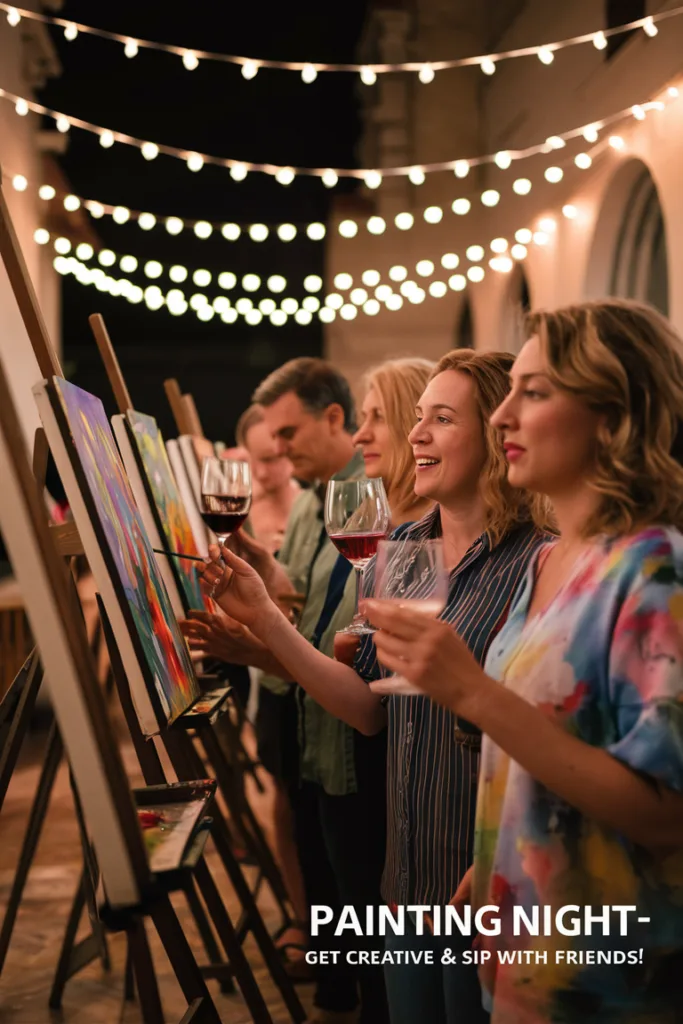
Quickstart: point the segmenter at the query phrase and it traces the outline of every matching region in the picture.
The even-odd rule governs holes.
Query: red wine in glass
[[[208,528],[219,537],[227,537],[239,529],[248,517],[251,501],[250,497],[234,497],[219,495],[202,494],[201,498],[202,504],[201,515]]]
[[[342,556],[355,566],[364,567],[376,553],[379,542],[386,537],[386,531],[371,531],[373,532],[343,533],[330,533],[329,537]]]
[[[219,544],[224,544],[228,536],[240,528],[246,519],[250,510],[252,497],[250,464],[241,460],[225,460],[214,457],[204,459],[202,469],[200,510],[206,526],[217,536]]]

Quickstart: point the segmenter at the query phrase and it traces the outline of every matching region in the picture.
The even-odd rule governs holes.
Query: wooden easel
[[[191,426],[188,420],[186,404],[184,403],[182,393],[178,381],[174,378],[170,378],[164,381],[164,388],[173,416],[179,435],[192,434]],[[96,333],[97,344],[100,345],[100,340]],[[90,321],[92,327],[92,317]]]

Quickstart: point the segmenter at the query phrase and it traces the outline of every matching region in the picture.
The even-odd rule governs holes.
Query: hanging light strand
[[[373,85],[378,75],[401,72],[415,73],[421,82],[429,85],[436,72],[455,68],[480,66],[485,74],[493,74],[499,61],[535,56],[543,63],[550,64],[556,51],[574,46],[591,43],[599,49],[603,48],[608,38],[639,29],[651,37],[657,34],[659,23],[683,14],[683,6],[660,12],[612,28],[598,30],[543,44],[449,60],[370,64],[282,61],[220,53],[167,44],[112,32],[43,13],[0,2],[0,10],[5,11],[10,25],[15,28],[23,18],[62,28],[66,39],[73,42],[79,35],[101,38],[122,45],[126,58],[133,59],[143,49],[165,52],[179,58],[187,70],[195,70],[202,61],[220,62],[240,66],[243,77],[247,80],[253,79],[261,68],[274,69],[298,73],[306,84],[311,84],[321,72],[341,72],[358,74],[365,85]]]

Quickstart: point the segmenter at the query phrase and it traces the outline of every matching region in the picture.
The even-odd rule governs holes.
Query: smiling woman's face
[[[445,507],[473,498],[478,493],[480,477],[486,462],[486,447],[480,412],[477,403],[474,383],[468,375],[454,370],[445,370],[429,382],[417,407],[417,423],[409,436],[416,464],[415,493],[421,497],[432,499]]]
[[[371,386],[366,395],[361,408],[361,420],[359,428],[353,438],[354,444],[361,449],[364,459],[366,476],[370,478],[383,478],[388,488],[392,485],[389,479],[392,448],[392,440],[380,394],[377,388]]]

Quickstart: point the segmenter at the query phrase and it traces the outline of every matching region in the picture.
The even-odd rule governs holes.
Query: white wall
[[[560,51],[549,68],[532,56],[500,64],[494,77],[459,69],[439,74],[431,85],[415,87],[414,117],[424,126],[415,139],[423,140],[436,97],[442,116],[428,130],[439,134],[438,144],[421,141],[412,159],[453,158],[527,146],[662,94],[669,84],[679,84],[682,96],[640,122],[633,120],[605,131],[603,137],[619,132],[628,143],[623,154],[606,147],[588,172],[574,168],[573,156],[590,145],[574,143],[554,154],[516,162],[505,172],[492,165],[460,182],[449,172],[428,177],[422,187],[406,186],[406,207],[416,215],[416,226],[404,233],[393,227],[393,211],[384,215],[389,226],[383,236],[371,237],[362,225],[355,240],[340,239],[331,223],[328,237],[326,291],[332,291],[334,274],[348,270],[357,286],[364,268],[380,270],[383,282],[391,265],[402,263],[425,289],[431,280],[447,280],[449,274],[438,266],[443,252],[456,251],[466,269],[465,250],[473,242],[486,246],[496,236],[514,241],[514,232],[552,214],[558,225],[548,247],[530,246],[524,269],[534,306],[553,306],[606,293],[619,225],[628,198],[629,174],[619,170],[635,157],[646,164],[656,182],[666,224],[668,249],[670,317],[683,333],[683,189],[680,184],[683,161],[683,17],[666,20],[655,40],[637,32],[610,61],[590,44]],[[434,357],[453,347],[464,295],[451,292],[443,299],[427,297],[423,303],[370,317],[362,312],[349,323],[338,317],[326,329],[326,353],[356,382],[367,366],[395,354],[412,352]],[[543,0],[530,0],[496,45],[497,50],[544,43],[603,27],[602,0],[575,0],[570,4],[550,4]],[[477,348],[513,347],[515,331],[511,320],[510,277],[487,268],[484,282],[468,285]],[[446,18],[441,27],[440,54],[458,55],[462,41]],[[433,202],[444,207],[443,221],[435,226],[423,224],[420,212]],[[438,267],[433,277],[422,282],[413,271],[418,259],[431,259]],[[550,162],[566,166],[561,184],[547,184],[542,173]],[[496,188],[502,196],[499,206],[486,210],[478,199],[483,188]],[[472,213],[457,218],[449,207],[458,195],[472,199]],[[516,177],[528,177],[534,185],[528,197],[514,195],[511,185]],[[580,211],[575,221],[563,219],[560,208],[570,202]],[[486,52],[484,45],[478,51],[475,25],[467,38],[470,53]],[[381,187],[371,198],[382,216]],[[650,3],[649,13],[675,5]],[[470,130],[462,128],[466,112]]]

